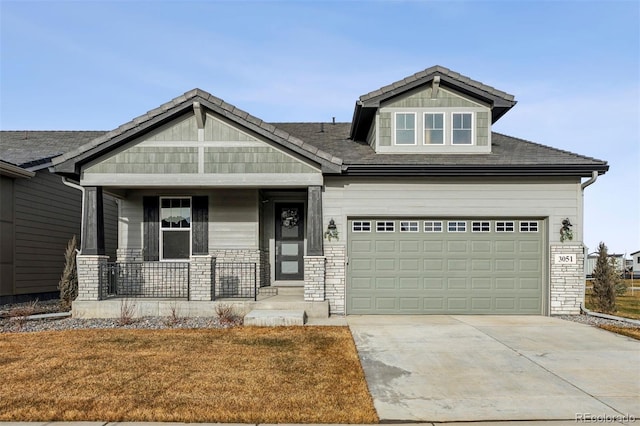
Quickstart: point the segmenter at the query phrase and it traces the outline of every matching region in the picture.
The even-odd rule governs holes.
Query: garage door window
[[[491,228],[490,222],[488,221],[475,221],[473,222],[472,223],[472,232],[490,232]]]
[[[424,224],[424,232],[442,232],[443,230],[443,222],[441,221],[425,221]]]
[[[354,221],[352,224],[352,228],[353,232],[370,232],[371,230],[371,222],[369,221]]]
[[[394,232],[395,230],[395,222],[391,221],[377,221],[376,224],[376,231],[379,232]]]
[[[448,224],[448,232],[466,232],[466,222],[464,221],[449,221]]]
[[[419,228],[418,221],[401,221],[400,224],[400,232],[419,232]]]
[[[538,232],[538,221],[521,221],[520,224],[520,232]]]
[[[511,221],[497,221],[496,224],[496,232],[514,232],[515,230],[515,222]]]

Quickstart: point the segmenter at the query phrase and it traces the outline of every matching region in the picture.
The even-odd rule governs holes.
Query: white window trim
[[[447,232],[456,233],[460,233],[467,232],[467,222],[463,220],[450,220],[452,221],[447,221]],[[449,225],[453,223],[457,224],[456,225],[456,229],[455,230],[451,230],[449,226]],[[464,230],[459,230],[458,227],[462,222],[464,225]]]
[[[372,232],[372,222],[370,221],[353,221],[352,224],[352,232]],[[355,227],[357,223],[360,224],[361,229],[366,222],[370,228],[367,230],[359,229],[361,230],[356,230]]]
[[[386,221],[382,220],[384,221],[376,221],[376,232],[384,233],[385,232],[395,232],[395,221]],[[386,224],[391,223],[392,227],[392,229],[391,230],[387,230],[386,227],[386,225],[384,225],[385,229],[383,230],[379,230],[378,228],[378,224]]]
[[[159,197],[159,247],[159,262],[189,262],[192,255],[193,243],[192,239],[193,233],[192,234],[193,226],[193,201],[191,196],[166,196],[162,197]],[[190,216],[191,220],[190,225],[187,231],[183,228],[162,228],[162,199],[190,199]],[[163,251],[163,233],[166,232],[189,232],[189,257],[185,259],[165,259]]]
[[[520,221],[519,226],[519,232],[526,233],[537,233],[541,230],[540,229],[539,221],[535,220],[530,220],[532,221]],[[523,231],[522,227],[525,223],[528,229],[524,230]],[[535,224],[535,230],[531,230],[531,224]]]
[[[423,232],[428,233],[442,233],[444,229],[444,225],[443,221],[437,220],[431,220],[427,221],[424,221],[423,226]],[[439,224],[440,230],[427,230],[427,224],[431,224],[430,225],[431,228],[435,228],[435,224]]]
[[[427,146],[443,146],[447,145],[447,126],[448,120],[447,113],[443,111],[424,111],[422,115],[422,132],[421,137],[422,141],[422,145]],[[442,143],[438,144],[427,144],[426,142],[425,133],[427,129],[425,128],[426,118],[426,114],[438,114],[442,115],[443,119],[443,126],[442,130],[443,134],[443,139]]]
[[[406,111],[398,111],[393,114],[393,140],[394,146],[416,146],[417,144],[418,125],[417,114],[416,112]],[[412,144],[407,144],[403,143],[397,144],[397,114],[408,115],[414,115],[414,139]],[[405,130],[407,129],[402,129]]]
[[[510,220],[499,220],[501,221],[496,221],[495,226],[495,232],[500,233],[511,233],[515,232],[516,228],[516,221]],[[509,230],[505,229],[501,230],[497,229],[500,223],[504,224],[502,226],[503,228],[507,228],[507,224],[511,224],[513,229]]]
[[[486,220],[473,220],[475,221],[471,221],[471,225],[470,228],[472,233],[484,233],[491,232],[491,222]],[[480,230],[474,230],[474,224],[479,224],[480,228]],[[483,225],[488,225],[488,229],[484,231],[485,226]]]
[[[475,146],[476,144],[475,134],[476,120],[476,113],[473,111],[452,111],[450,114],[450,121],[451,123],[449,135],[450,138],[448,143],[452,146]],[[456,114],[471,114],[471,143],[467,144],[463,144],[459,143],[455,145],[453,141],[454,127],[453,128],[454,121],[453,116]],[[460,128],[456,130],[461,130]]]
[[[399,230],[400,232],[409,233],[416,233],[420,231],[419,221],[399,221]],[[408,224],[405,226],[409,229],[408,230],[404,230],[402,229],[403,223]],[[415,225],[415,230],[410,230],[413,226],[414,223]]]

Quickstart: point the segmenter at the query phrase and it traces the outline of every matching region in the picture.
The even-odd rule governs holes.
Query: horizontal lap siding
[[[173,196],[186,196],[205,195],[209,197],[209,251],[224,248],[258,248],[258,194],[256,189],[225,190],[221,189],[217,190],[172,191],[168,193],[145,191],[134,192],[120,202],[121,210],[119,248],[124,249],[142,249],[142,224],[143,220],[142,207],[142,195]]]
[[[448,179],[428,178],[406,179],[379,179],[373,178],[348,181],[342,178],[325,178],[326,187],[323,197],[324,220],[326,224],[331,218],[335,219],[341,235],[346,235],[346,217],[374,215],[379,216],[402,216],[481,217],[549,217],[550,231],[549,230],[550,243],[559,242],[559,235],[556,231],[565,217],[579,218],[581,214],[580,207],[581,197],[579,180],[571,178],[561,179],[541,179],[537,180],[516,178],[494,179]],[[574,226],[574,241],[581,241],[582,236],[580,223]]]
[[[40,171],[31,179],[15,180],[15,287],[14,294],[23,294],[56,291],[59,280],[64,267],[64,253],[68,242],[74,234],[80,239],[81,191],[63,185],[59,176],[52,175],[46,171]]]

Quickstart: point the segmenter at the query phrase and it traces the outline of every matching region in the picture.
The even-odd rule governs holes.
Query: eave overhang
[[[27,170],[23,168],[4,161],[0,161],[0,175],[5,176],[12,178],[30,178],[34,177],[36,173],[32,171]]]
[[[517,177],[550,176],[565,177],[569,176],[580,177],[590,177],[594,171],[601,175],[605,174],[610,167],[606,164],[601,165],[533,165],[511,166],[445,165],[344,165],[342,174],[350,176],[382,176],[387,177],[425,176],[470,177],[474,176],[481,177]]]

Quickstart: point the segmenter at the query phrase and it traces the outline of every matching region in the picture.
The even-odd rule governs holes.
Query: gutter
[[[583,183],[581,185],[582,190],[583,190],[587,187],[592,184],[597,180],[598,176],[598,172],[596,171],[592,171],[592,177]]]
[[[473,176],[587,176],[591,173],[592,177],[589,181],[585,182],[583,187],[594,182],[593,175],[600,171],[593,171],[593,166],[576,165],[572,166],[542,166],[538,165],[526,166],[510,166],[506,165],[498,166],[442,165],[411,165],[365,164],[349,164],[344,167],[344,174],[355,176]]]
[[[0,175],[7,176],[13,178],[31,178],[35,176],[35,172],[30,171],[24,168],[0,160]]]

